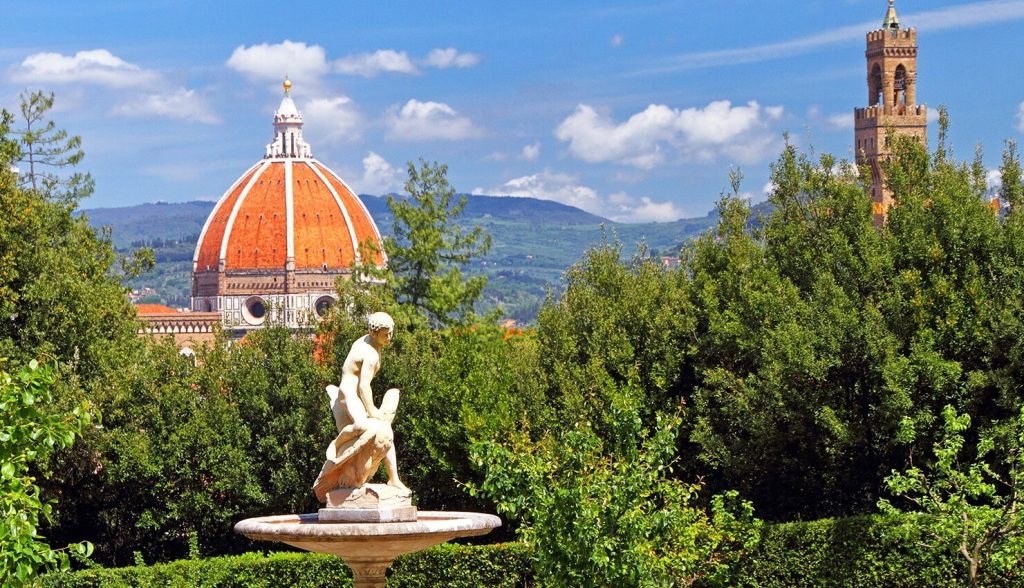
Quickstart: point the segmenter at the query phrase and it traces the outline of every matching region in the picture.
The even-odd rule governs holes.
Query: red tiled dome
[[[375,246],[373,264],[383,265],[386,260],[383,254],[381,237],[370,214],[354,192],[330,169],[312,157],[312,150],[302,137],[302,118],[290,95],[291,83],[286,81],[284,97],[274,116],[275,140],[267,146],[265,158],[242,174],[214,207],[201,233],[194,257],[194,272],[232,272],[242,270],[335,271],[349,269],[360,256],[363,244],[368,241]]]
[[[353,192],[335,173],[315,159],[272,159],[261,161],[245,172],[218,202],[208,218],[196,248],[195,267],[197,271],[227,271],[255,269],[285,269],[289,257],[294,258],[294,270],[344,269],[352,266],[362,245],[368,241],[376,247],[373,263],[381,266],[384,262],[381,237],[367,209]]]

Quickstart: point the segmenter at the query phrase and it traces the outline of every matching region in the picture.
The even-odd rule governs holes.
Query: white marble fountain
[[[380,352],[391,340],[395,324],[387,313],[375,313],[369,317],[369,333],[353,343],[343,366],[340,385],[326,387],[338,433],[327,449],[325,462],[314,484],[314,493],[324,506],[318,513],[269,516],[243,520],[235,525],[235,531],[255,540],[279,541],[305,550],[338,555],[352,569],[355,588],[385,586],[385,574],[392,561],[399,555],[421,550],[459,537],[481,535],[502,524],[495,515],[462,512],[418,511],[411,501],[412,493],[399,479],[391,424],[397,410],[399,390],[388,389],[379,408],[374,404],[370,385],[380,366]],[[389,477],[386,484],[368,483],[383,460]]]

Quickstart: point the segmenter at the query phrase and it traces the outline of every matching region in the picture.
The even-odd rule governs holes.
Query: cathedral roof
[[[350,268],[361,256],[362,245],[369,240],[376,248],[372,261],[379,266],[385,262],[380,234],[370,214],[354,192],[336,173],[313,157],[311,149],[302,136],[302,117],[290,95],[291,83],[286,80],[284,96],[274,116],[275,139],[267,145],[264,158],[245,171],[223,195],[210,214],[202,231],[194,256],[194,271],[281,270],[337,270]]]

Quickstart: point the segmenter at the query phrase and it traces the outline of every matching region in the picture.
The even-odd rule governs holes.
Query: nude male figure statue
[[[327,493],[336,488],[358,488],[370,480],[383,459],[388,473],[388,485],[409,492],[398,476],[396,454],[391,423],[396,413],[399,400],[399,390],[394,388],[387,391],[379,408],[373,402],[371,383],[380,368],[380,351],[393,339],[394,321],[387,313],[378,312],[370,315],[368,333],[353,343],[343,365],[340,385],[326,387],[338,433],[327,449],[325,462],[314,484],[314,490],[319,502],[325,502]]]

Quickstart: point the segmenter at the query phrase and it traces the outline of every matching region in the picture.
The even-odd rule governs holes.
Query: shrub
[[[288,586],[296,588],[337,588],[351,585],[351,574],[341,559],[330,555],[301,553],[249,553],[240,556],[212,558],[201,560],[181,560],[165,564],[119,568],[102,568],[44,576],[43,583],[44,588],[116,588],[134,586],[253,588]],[[524,586],[530,583],[528,555],[525,546],[515,543],[482,546],[444,545],[398,558],[391,568],[387,584],[393,588],[405,588],[443,586],[455,588],[474,588],[478,586],[507,587]]]
[[[961,566],[955,553],[926,549],[912,535],[896,540],[887,531],[903,521],[877,515],[766,525],[762,528],[760,544],[746,556],[738,570],[739,586],[754,586],[761,588],[804,586],[826,586],[838,588],[882,587],[889,588],[951,588],[965,585],[965,581],[957,574]]]

